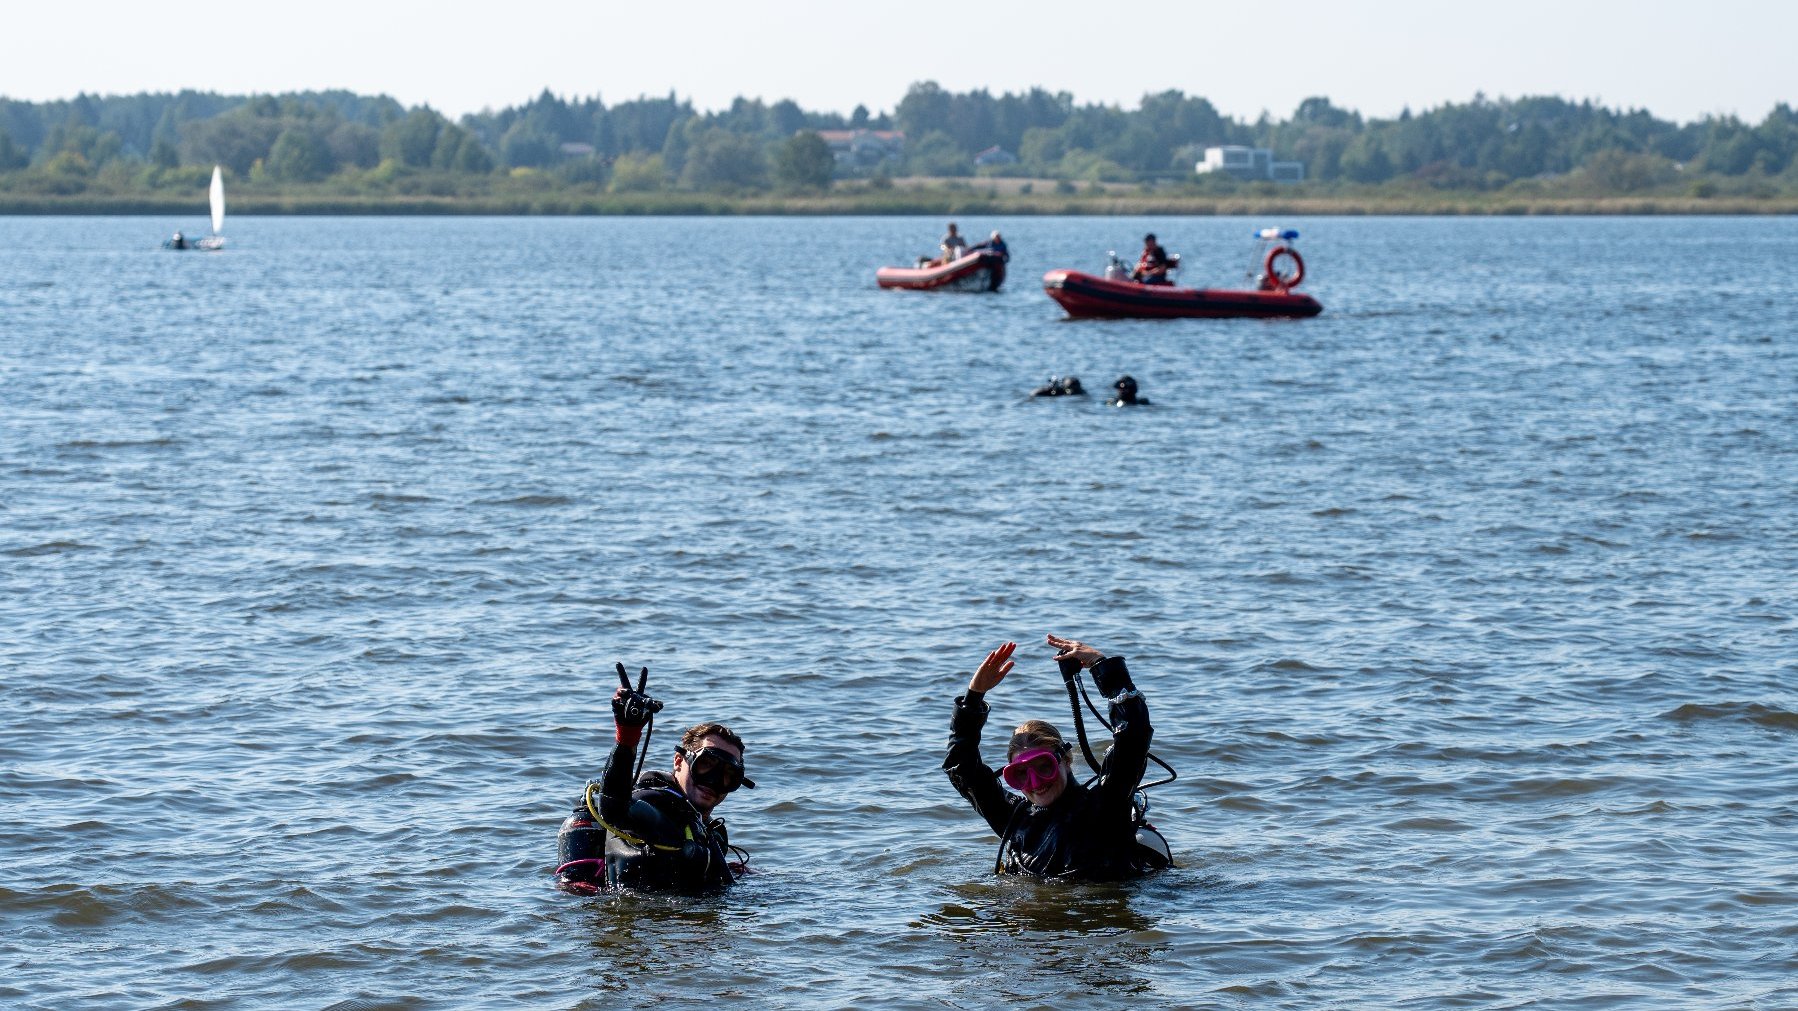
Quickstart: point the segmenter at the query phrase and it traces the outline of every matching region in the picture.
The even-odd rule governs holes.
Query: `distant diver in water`
[[[575,894],[593,894],[609,888],[697,895],[727,889],[744,870],[748,854],[730,844],[723,820],[711,817],[715,807],[739,787],[755,788],[744,774],[743,741],[721,723],[700,723],[687,731],[674,751],[672,773],[651,769],[632,776],[643,756],[634,753],[641,738],[646,754],[654,716],[663,704],[646,694],[647,668],[633,689],[622,664],[616,665],[621,684],[612,699],[615,727],[615,743],[601,778],[589,782],[558,834],[557,885]]]
[[[1132,682],[1122,657],[1108,656],[1085,643],[1049,635],[1072,707],[1080,748],[1097,775],[1091,786],[1074,781],[1073,745],[1045,720],[1029,720],[1019,725],[1008,740],[1005,767],[994,771],[980,757],[980,736],[990,709],[983,698],[1009,674],[1016,643],[1007,642],[990,652],[971,677],[967,692],[955,700],[948,751],[943,767],[952,784],[1001,839],[995,871],[1061,879],[1121,881],[1173,865],[1166,841],[1146,820],[1147,801],[1140,801],[1152,733],[1146,702]],[[1095,759],[1087,741],[1076,697],[1081,669],[1089,669],[1101,695],[1109,704],[1109,721],[1115,742],[1101,763]],[[1001,781],[1018,792],[1008,794]]]
[[[1074,376],[1059,378],[1051,375],[1045,385],[1032,391],[1031,397],[1086,396],[1086,391],[1078,378]]]
[[[185,250],[188,244],[182,232],[177,230],[168,242],[169,248],[177,250]]]
[[[1149,399],[1138,395],[1138,384],[1130,375],[1123,375],[1113,384],[1117,395],[1105,402],[1111,406],[1145,406],[1151,403]]]

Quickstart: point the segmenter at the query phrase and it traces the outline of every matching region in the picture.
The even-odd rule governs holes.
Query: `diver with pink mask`
[[[1109,656],[1080,641],[1049,635],[1069,696],[1081,749],[1098,775],[1086,784],[1076,780],[1072,759],[1074,748],[1051,723],[1031,719],[1017,726],[1007,745],[1007,765],[995,771],[979,757],[980,735],[990,711],[984,697],[1011,672],[1016,643],[1007,642],[990,652],[973,674],[966,694],[956,699],[948,751],[943,767],[953,785],[1000,837],[996,872],[1081,880],[1120,880],[1139,876],[1172,865],[1166,842],[1147,821],[1141,782],[1149,761],[1152,732],[1146,703],[1133,684],[1122,657]],[[1098,690],[1108,703],[1109,719],[1099,718],[1113,732],[1114,744],[1102,762],[1095,760],[1088,745],[1076,695],[1081,670],[1090,670]],[[1008,794],[1000,780],[1017,792]]]

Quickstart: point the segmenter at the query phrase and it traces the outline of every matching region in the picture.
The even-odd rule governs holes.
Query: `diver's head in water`
[[[1002,772],[1004,780],[1037,807],[1048,807],[1063,794],[1072,775],[1071,758],[1072,746],[1063,740],[1056,728],[1043,720],[1029,720],[1018,726],[1011,738],[1007,751],[1007,763]]]
[[[703,723],[687,730],[675,752],[673,767],[674,778],[680,790],[702,816],[709,817],[713,808],[738,787],[754,788],[754,783],[744,775],[743,746],[741,739],[722,724]]]
[[[1077,376],[1062,378],[1051,375],[1046,383],[1032,392],[1032,397],[1053,397],[1062,396],[1085,395],[1086,391]]]
[[[1124,375],[1118,379],[1113,387],[1117,391],[1116,402],[1122,404],[1135,404],[1138,399],[1138,384],[1130,375]]]

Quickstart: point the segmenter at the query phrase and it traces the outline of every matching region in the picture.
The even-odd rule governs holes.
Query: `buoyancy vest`
[[[656,770],[640,775],[628,815],[620,826],[601,822],[606,832],[604,848],[605,879],[608,887],[699,894],[728,888],[734,881],[727,831],[722,819],[704,819],[680,791],[669,774]]]

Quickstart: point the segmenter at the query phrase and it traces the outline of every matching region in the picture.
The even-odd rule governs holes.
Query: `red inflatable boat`
[[[1006,277],[1005,257],[998,253],[982,250],[961,257],[946,264],[912,268],[896,267],[882,267],[877,272],[877,283],[883,288],[969,292],[997,291]]]
[[[1225,318],[1248,317],[1309,317],[1322,313],[1323,306],[1309,295],[1292,292],[1304,277],[1304,265],[1295,248],[1279,244],[1267,252],[1258,289],[1250,290],[1197,289],[1132,282],[1116,260],[1105,277],[1072,270],[1053,270],[1043,277],[1044,290],[1073,318]],[[1279,274],[1279,261],[1290,257],[1294,269],[1290,275]]]

